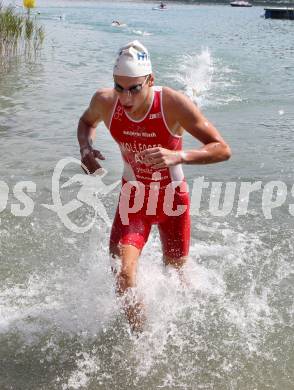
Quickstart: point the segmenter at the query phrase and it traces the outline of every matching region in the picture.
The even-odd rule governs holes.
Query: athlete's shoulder
[[[115,104],[116,98],[113,88],[104,88],[102,89],[98,89],[94,94],[92,98],[90,103],[89,110],[98,115],[104,119],[108,117],[109,113],[112,112],[114,104]]]
[[[162,96],[165,101],[170,104],[175,106],[181,103],[184,103],[188,101],[191,102],[191,100],[183,93],[172,88],[168,87],[162,87]]]
[[[195,107],[195,104],[183,93],[169,87],[163,87],[162,90],[162,97],[164,105],[168,111],[177,112],[183,108],[184,107]]]
[[[112,105],[115,100],[116,100],[116,96],[114,92],[113,88],[100,88],[102,89],[98,89],[93,96],[91,102],[91,104],[96,105],[102,108],[109,106],[107,105]]]
[[[91,125],[99,123],[99,121],[103,120],[105,121],[108,117],[110,112],[112,111],[115,99],[113,89],[109,88],[101,89],[96,91],[92,97],[89,105],[81,117],[83,121]]]

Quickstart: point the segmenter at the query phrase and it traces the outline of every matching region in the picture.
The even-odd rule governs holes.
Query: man
[[[125,297],[127,291],[136,286],[136,270],[138,259],[147,240],[152,224],[158,225],[162,245],[164,265],[169,265],[180,271],[188,256],[190,239],[189,198],[181,164],[206,164],[219,162],[229,159],[231,155],[230,149],[214,126],[206,119],[193,102],[181,93],[166,87],[155,87],[150,58],[147,50],[138,40],[130,43],[120,49],[113,69],[114,88],[99,89],[93,96],[89,106],[80,119],[78,129],[78,136],[82,162],[89,172],[93,173],[102,168],[96,159],[104,160],[102,153],[93,149],[91,144],[98,122],[103,121],[120,148],[124,164],[124,169],[119,203],[113,223],[110,239],[110,253],[113,258],[119,259],[120,267],[113,270],[115,274],[118,294]],[[132,330],[140,330],[144,323],[144,307],[138,298],[132,301],[126,301],[124,308]],[[182,135],[185,130],[202,143],[202,148],[182,151]]]

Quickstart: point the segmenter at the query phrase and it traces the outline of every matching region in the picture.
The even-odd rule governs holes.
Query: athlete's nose
[[[131,95],[130,91],[126,91],[126,92],[124,91],[120,96],[120,100],[123,105],[127,105],[131,100],[132,99],[132,95]]]

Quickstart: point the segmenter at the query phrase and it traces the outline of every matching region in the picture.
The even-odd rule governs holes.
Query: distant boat
[[[285,19],[294,20],[294,8],[282,7],[266,7],[268,8],[264,8],[265,12],[265,18],[280,19]]]
[[[233,7],[252,7],[252,4],[247,1],[241,0],[238,0],[230,2],[230,5]]]

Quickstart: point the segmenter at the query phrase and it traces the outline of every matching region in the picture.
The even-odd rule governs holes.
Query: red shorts
[[[148,201],[148,196],[145,197],[143,206],[137,212],[128,212],[128,223],[126,223],[125,218],[121,216],[125,209],[123,205],[118,205],[112,227],[110,238],[110,243],[116,245],[121,244],[132,245],[141,250],[147,241],[152,225],[157,224],[161,239],[163,254],[172,258],[179,258],[188,255],[190,242],[190,202],[188,192],[180,192],[179,187],[177,187],[174,192],[169,207],[170,213],[164,206],[165,199],[161,190],[159,195],[155,212],[151,216],[146,213]],[[132,198],[128,200],[129,205],[133,203]],[[176,212],[177,208],[181,206],[181,212]],[[119,202],[121,202],[123,196],[121,192]]]

